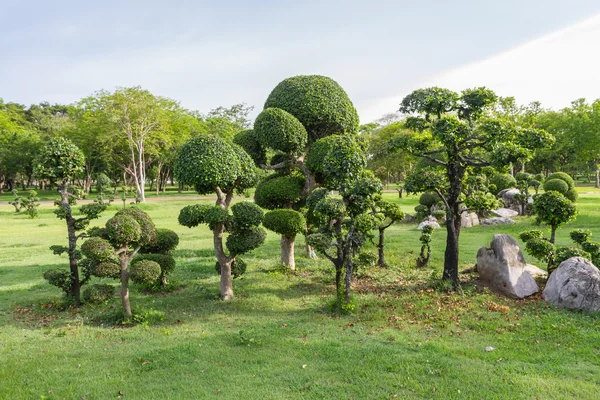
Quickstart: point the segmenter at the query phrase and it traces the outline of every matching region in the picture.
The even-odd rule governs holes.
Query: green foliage
[[[231,273],[234,279],[239,277],[245,273],[247,268],[247,265],[241,258],[237,257],[232,261],[231,269]],[[221,269],[220,264],[216,261],[215,268],[216,272],[220,275],[221,273]]]
[[[174,171],[175,176],[183,184],[193,186],[199,194],[206,194],[215,193],[218,187],[226,191],[233,188],[242,190],[251,187],[255,184],[256,176],[254,169],[254,163],[251,158],[241,147],[229,143],[219,137],[199,136],[193,138],[183,145],[179,151]]]
[[[555,191],[560,193],[564,195],[568,192],[569,188],[568,184],[563,180],[561,179],[549,179],[544,182],[544,183],[543,187],[545,192],[546,191]]]
[[[349,135],[335,135],[333,141],[333,145],[323,161],[323,170],[325,177],[325,186],[331,190],[335,190],[352,184],[358,180],[362,171],[367,165],[364,149],[359,142]]]
[[[158,280],[161,274],[161,269],[160,265],[156,262],[148,259],[140,259],[142,260],[137,260],[131,263],[130,270],[130,276],[133,282],[143,284],[149,285]]]
[[[142,230],[139,223],[132,217],[127,215],[116,215],[106,222],[106,229],[109,240],[112,245],[118,248],[124,247],[128,247],[141,241],[142,237]]]
[[[259,206],[268,209],[288,208],[298,203],[302,198],[302,190],[304,186],[304,177],[295,175],[289,176],[281,176],[274,174],[261,181],[257,186],[254,195],[255,203]]]
[[[564,196],[572,202],[576,202],[578,198],[578,193],[575,188],[570,188]]]
[[[118,263],[118,257],[115,250],[108,241],[100,237],[91,237],[83,243],[81,247],[81,251],[86,258],[90,259],[94,263],[110,262],[114,263]]]
[[[482,215],[491,210],[498,208],[499,204],[498,198],[494,194],[484,191],[475,191],[467,196],[465,199],[465,205],[469,210],[473,210],[475,212],[479,215]]]
[[[587,259],[591,258],[589,253],[584,250],[572,247],[561,246],[557,246],[555,252],[551,268],[549,266],[549,272],[551,272],[559,266],[563,262],[570,258],[575,257],[582,257]],[[595,263],[592,258],[590,261],[593,261],[594,265]]]
[[[280,152],[277,152],[272,156],[270,162],[269,160],[269,165],[273,166],[284,162],[288,165],[286,167],[275,169],[275,173],[279,175],[288,175],[292,174],[295,170],[294,162],[294,158],[288,154]]]
[[[156,239],[156,229],[154,224],[148,214],[138,208],[134,207],[130,207],[117,212],[116,216],[129,216],[135,220],[139,224],[141,231],[141,236],[139,240],[134,242],[141,245],[145,245],[154,242]]]
[[[592,235],[591,231],[587,229],[576,229],[570,231],[570,238],[576,243],[580,245],[583,245],[583,243],[588,242]]]
[[[266,231],[259,227],[255,226],[244,230],[232,232],[226,239],[226,246],[233,256],[243,254],[259,247],[264,241],[266,237]]]
[[[29,197],[21,199],[21,203],[24,208],[27,215],[32,219],[36,218],[38,215],[38,208],[40,204],[38,203],[39,199],[35,190],[28,190]]]
[[[314,75],[307,76],[297,76],[285,79],[275,87],[265,102],[265,109],[273,107],[287,111],[300,121],[308,133],[308,142],[313,142],[319,139],[333,134],[352,133],[357,131],[359,123],[357,112],[344,90],[333,80],[327,77]]]
[[[71,276],[69,271],[62,269],[52,269],[44,272],[43,277],[49,284],[57,287],[64,291],[67,295],[70,293],[72,284]]]
[[[314,174],[316,179],[319,183],[323,183],[325,171],[324,172],[325,159],[335,145],[336,141],[336,135],[332,135],[320,139],[314,142],[311,146],[306,159],[306,167]]]
[[[156,229],[156,235],[155,240],[143,246],[140,250],[143,253],[149,253],[162,254],[166,255],[171,254],[174,249],[178,246],[179,242],[179,237],[176,232],[169,229]]]
[[[549,225],[554,229],[576,218],[577,212],[575,205],[568,199],[558,192],[551,191],[539,195],[535,197],[533,205],[533,212],[536,216],[536,222]]]
[[[490,184],[496,187],[496,194],[501,191],[506,189],[515,188],[517,183],[516,180],[512,175],[508,174],[499,173],[495,175],[490,179]]]
[[[279,108],[266,108],[257,116],[254,126],[254,131],[258,139],[262,146],[283,152],[287,154],[297,154],[303,151],[309,138],[305,128],[295,116]]]
[[[112,181],[107,175],[103,173],[99,173],[96,177],[96,188],[98,193],[101,194],[105,191],[111,186],[112,182]]]
[[[568,174],[564,172],[556,172],[547,176],[546,181],[552,180],[555,179],[559,179],[563,181],[568,185],[568,189],[574,189],[575,187],[575,183],[572,177]]]
[[[106,302],[112,298],[114,294],[115,289],[112,285],[106,284],[94,284],[86,287],[82,293],[83,299],[86,303],[94,304],[98,304]]]
[[[264,213],[260,207],[255,204],[251,202],[246,201],[234,204],[231,208],[233,215],[233,225],[235,230],[242,230],[250,228],[253,226],[257,226],[261,224],[264,217]]]
[[[432,88],[419,89],[414,91],[403,99],[400,106],[400,112],[408,114],[417,113],[421,113],[425,114],[425,117],[428,121],[431,114],[439,117],[444,113],[453,110],[458,102],[458,94],[450,90],[437,87],[430,87]]]
[[[436,210],[431,213],[431,215],[434,217],[439,221],[446,217],[446,211],[442,210]]]
[[[519,238],[524,242],[528,242],[534,239],[541,239],[543,236],[543,232],[539,230],[528,230],[530,231],[525,231],[520,233]]]
[[[440,203],[442,201],[440,197],[437,193],[431,192],[423,192],[419,199],[419,203],[428,207],[429,208]]]
[[[121,269],[120,265],[114,262],[101,262],[92,264],[91,269],[91,273],[95,276],[100,278],[104,278],[121,279]]]
[[[555,246],[548,240],[544,238],[533,238],[526,242],[526,249],[527,253],[547,263],[549,267],[553,266],[553,257],[556,250]]]
[[[261,145],[254,130],[245,130],[236,134],[233,139],[234,143],[242,147],[246,153],[248,153],[258,167],[259,166],[267,163],[267,156],[265,148]]]
[[[35,163],[34,176],[44,179],[49,179],[55,182],[65,182],[83,171],[84,161],[84,156],[80,149],[69,140],[65,138],[52,138],[42,150]]]
[[[427,266],[431,253],[431,247],[432,235],[434,228],[430,225],[424,225],[421,231],[421,234],[419,239],[422,245],[420,251],[420,255],[416,260],[417,268],[422,268]]]
[[[263,224],[265,228],[287,237],[292,238],[296,236],[296,234],[305,232],[307,228],[305,217],[299,212],[289,209],[279,209],[270,211],[265,214]]]
[[[160,275],[157,283],[161,283],[165,279],[167,275],[174,271],[176,265],[176,261],[171,255],[167,254],[137,254],[132,261],[132,263],[138,261],[147,260],[152,261],[156,263],[160,266]]]

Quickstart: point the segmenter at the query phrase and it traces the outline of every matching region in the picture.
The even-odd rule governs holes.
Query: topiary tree
[[[175,260],[171,254],[179,244],[179,236],[173,231],[169,229],[156,229],[156,236],[153,241],[141,247],[139,254],[136,257],[134,261],[139,260],[148,260],[156,262],[161,267],[161,272],[157,281],[153,282],[151,286],[159,286],[164,289],[167,288],[167,275],[171,273],[175,268],[176,264]]]
[[[543,223],[549,225],[551,229],[550,243],[555,244],[555,237],[557,228],[575,218],[577,214],[577,210],[574,204],[561,193],[554,191],[549,191],[535,197],[532,209],[534,214],[536,215],[536,221],[538,224]]]
[[[358,116],[355,109],[344,90],[335,81],[326,77],[313,75],[291,77],[279,83],[273,90],[267,99],[263,110],[257,117],[252,131],[241,132],[234,140],[241,145],[254,159],[256,164],[261,166],[266,170],[272,170],[277,172],[265,178],[257,187],[255,194],[255,202],[259,205],[270,210],[285,208],[297,211],[301,209],[308,195],[321,181],[322,171],[318,168],[322,163],[320,158],[329,150],[320,139],[332,135],[358,131]],[[282,237],[282,261],[293,262],[294,258],[286,255],[295,244],[289,242],[290,237]],[[263,160],[267,150],[275,153],[268,166]],[[297,220],[296,214],[288,213],[292,224]],[[291,269],[295,269],[295,264],[288,264]],[[307,246],[307,255],[311,251]]]
[[[553,190],[563,194],[566,197],[573,202],[576,202],[578,198],[578,194],[575,188],[575,183],[572,177],[566,173],[562,172],[556,172],[549,175],[544,182],[543,187],[545,191]],[[563,184],[558,182],[563,182]],[[566,185],[566,190],[565,187],[565,183]]]
[[[549,179],[544,182],[543,187],[544,191],[555,191],[560,193],[564,195],[568,192],[569,188],[568,184],[565,181],[561,179]]]
[[[490,185],[494,185],[495,187],[496,194],[505,189],[515,188],[517,183],[516,179],[512,175],[504,173],[498,173],[493,176],[490,180]]]
[[[174,169],[174,174],[182,184],[193,186],[199,194],[208,194],[215,193],[217,197],[216,206],[209,209],[204,206],[188,206],[181,210],[179,217],[180,224],[190,227],[203,223],[207,223],[213,232],[214,249],[218,262],[221,267],[221,299],[230,301],[233,296],[233,288],[231,268],[235,258],[236,252],[226,253],[223,243],[224,235],[228,229],[227,223],[230,219],[228,210],[235,191],[243,191],[256,185],[257,177],[253,160],[240,146],[217,137],[199,136],[192,139],[182,146],[177,156],[177,162]],[[259,227],[253,227],[253,231],[257,231]],[[246,238],[252,235],[246,232]],[[228,243],[235,239],[228,238]],[[265,239],[264,235],[256,237]],[[233,237],[241,239],[237,234]],[[231,234],[235,232],[230,230]]]
[[[290,209],[276,209],[266,213],[264,218],[263,225],[268,229],[281,235],[280,245],[281,247],[281,264],[295,271],[294,247],[295,239],[297,234],[306,232],[307,227],[305,218],[300,212]]]
[[[431,246],[430,246],[432,239],[432,235],[434,228],[430,225],[425,225],[421,231],[421,235],[419,239],[422,245],[420,251],[420,253],[416,260],[416,264],[417,268],[422,268],[427,266],[431,253]]]
[[[446,228],[447,232],[443,278],[451,282],[454,287],[458,287],[459,242],[464,185],[470,169],[492,166],[498,167],[525,161],[533,156],[533,150],[551,144],[553,138],[543,131],[531,129],[521,129],[508,120],[487,118],[488,113],[497,101],[497,97],[495,93],[485,88],[468,89],[459,94],[446,89],[433,87],[417,90],[405,97],[400,106],[400,111],[407,114],[417,114],[407,117],[403,125],[413,133],[403,134],[391,140],[391,148],[421,157],[436,166],[410,174],[407,178],[406,185],[407,191],[420,192],[428,190],[435,191],[443,201],[446,211]]]
[[[365,148],[350,135],[336,135],[334,145],[324,159],[322,168],[325,173],[324,188],[314,190],[307,199],[308,213],[311,230],[306,240],[333,263],[336,273],[335,277],[338,305],[347,312],[354,309],[350,296],[352,276],[354,268],[353,260],[374,230],[381,226],[384,217],[379,213],[373,213],[376,195],[380,195],[382,188],[381,182],[365,170],[366,164]],[[329,195],[330,190],[337,190],[340,197]],[[345,272],[344,286],[341,285],[342,272]]]
[[[86,258],[85,261],[92,275],[103,278],[121,279],[121,298],[124,317],[128,320],[132,318],[132,313],[129,298],[129,279],[137,283],[149,284],[157,280],[161,273],[161,266],[156,262],[146,258],[134,259],[142,247],[156,241],[156,228],[148,214],[136,208],[132,207],[121,210],[106,222],[104,230],[94,230],[95,233],[102,234],[105,238],[97,236],[89,238],[81,247],[81,251]]]
[[[380,218],[382,222],[377,228],[378,230],[378,240],[376,244],[374,243],[378,249],[378,254],[377,265],[384,267],[386,266],[385,257],[385,231],[395,223],[399,222],[404,218],[404,214],[401,210],[398,204],[397,204],[384,200],[380,194],[373,197],[374,202],[372,206],[372,212]]]
[[[60,246],[50,247],[56,255],[68,252],[70,271],[68,280],[63,272],[64,279],[58,280],[54,279],[62,273],[57,272],[48,272],[43,276],[52,284],[60,287],[72,297],[76,307],[81,304],[80,294],[82,285],[89,280],[89,273],[85,273],[83,279],[79,277],[78,260],[81,255],[77,248],[78,239],[85,237],[85,233],[76,233],[83,230],[89,225],[90,221],[99,217],[106,207],[102,202],[97,202],[80,207],[79,211],[84,216],[77,218],[73,217],[72,205],[76,196],[70,188],[69,183],[75,176],[83,171],[84,165],[84,156],[77,146],[67,139],[61,138],[54,138],[44,147],[35,163],[34,175],[42,179],[48,179],[52,182],[58,184],[60,197],[60,201],[54,203],[59,207],[54,211],[58,218],[66,221],[68,236],[68,247]]]

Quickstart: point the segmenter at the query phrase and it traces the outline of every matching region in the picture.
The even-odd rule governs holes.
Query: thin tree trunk
[[[121,297],[122,301],[123,313],[126,319],[132,319],[131,305],[130,307],[128,284],[129,277],[128,264],[128,257],[125,252],[120,256],[121,276]]]
[[[295,268],[294,248],[295,246],[295,237],[290,237],[282,235],[280,240],[281,254],[281,264],[287,267],[294,272]]]
[[[596,167],[595,176],[595,188],[600,188],[600,165],[598,160],[595,160]]]
[[[551,236],[550,241],[553,245],[555,243],[556,231],[556,227],[552,226],[551,229]]]
[[[385,256],[384,252],[385,238],[385,230],[380,228],[379,229],[379,241],[377,246],[378,248],[378,264],[381,268],[385,266]]]
[[[220,288],[221,299],[224,301],[230,301],[233,297],[233,281],[231,271],[232,264],[235,258],[226,255],[224,250],[223,241],[223,235],[225,231],[225,225],[221,223],[215,225],[213,232],[213,236],[215,253],[221,269]],[[225,193],[219,188],[217,188],[217,198],[216,205],[228,209],[230,203],[233,195],[233,191]]]

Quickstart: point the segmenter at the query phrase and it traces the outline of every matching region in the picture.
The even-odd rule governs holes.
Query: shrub
[[[160,275],[156,282],[152,282],[165,286],[167,282],[166,281],[166,276],[174,270],[176,266],[176,261],[171,255],[167,254],[138,254],[131,263],[138,261],[147,260],[155,262],[160,266]]]
[[[101,194],[107,189],[109,188],[112,182],[110,178],[105,174],[103,173],[99,173],[96,177],[96,188],[98,193]]]
[[[234,136],[233,141],[236,144],[242,147],[252,158],[257,166],[261,165],[266,164],[267,158],[266,151],[261,145],[253,130],[246,130],[238,133]]]
[[[576,202],[578,198],[578,194],[576,190],[574,188],[570,188],[565,195],[570,201],[575,202]]]
[[[279,234],[289,237],[294,237],[295,235],[306,231],[306,219],[302,214],[294,210],[288,209],[280,209],[276,210],[270,211],[265,214],[263,224],[266,228]]]
[[[81,247],[81,253],[89,259],[94,263],[109,262],[118,263],[118,258],[116,253],[113,247],[105,239],[98,237],[90,237]]]
[[[137,221],[128,215],[116,215],[108,220],[106,226],[107,234],[111,243],[116,247],[120,247],[126,243],[136,243],[140,241],[142,233],[141,228]]]
[[[437,193],[431,192],[423,192],[419,199],[419,203],[428,207],[428,209],[442,201],[440,197]]]
[[[575,187],[575,183],[572,177],[568,174],[564,172],[557,172],[550,174],[546,179],[546,181],[555,179],[559,179],[563,181],[568,184],[568,189],[572,189]]]
[[[564,195],[569,191],[569,187],[568,185],[564,180],[560,179],[550,179],[545,181],[543,187],[545,192],[546,191],[555,191],[560,193]]]
[[[268,209],[287,208],[301,200],[302,196],[302,190],[304,186],[304,178],[300,176],[281,176],[274,174],[259,183],[256,188],[254,196],[255,203],[259,206]]]
[[[116,216],[126,215],[132,218],[139,224],[141,231],[141,239],[139,244],[144,245],[153,242],[156,238],[156,229],[154,224],[149,215],[143,211],[138,208],[134,207],[130,207],[117,212]]]
[[[245,201],[246,202],[235,203],[231,208],[233,215],[233,223],[236,229],[247,229],[253,226],[260,225],[263,220],[264,216],[264,212],[260,207],[255,204],[251,202]]]
[[[500,173],[493,176],[490,180],[490,184],[496,186],[496,194],[501,191],[507,189],[515,187],[517,182],[515,178],[509,174],[504,174]]]
[[[97,304],[105,302],[109,300],[114,294],[115,289],[112,285],[104,284],[95,284],[87,287],[82,293],[83,299],[86,303]]]
[[[226,246],[232,255],[240,255],[259,247],[264,241],[266,237],[266,232],[264,229],[255,226],[245,230],[232,232],[226,239]]]
[[[337,82],[327,77],[314,75],[298,76],[285,79],[276,86],[267,98],[264,108],[276,107],[286,111],[298,119],[307,130],[309,137],[309,142],[313,142],[320,138],[330,135],[357,131],[359,122],[358,115],[352,103],[345,92]]]
[[[577,211],[575,205],[563,195],[555,191],[549,191],[537,196],[534,201],[532,209],[536,217],[536,222],[550,225],[552,233],[551,234],[551,242],[555,243],[555,233],[557,228],[563,224],[572,220],[576,217]]]
[[[130,269],[130,276],[132,280],[137,283],[149,285],[158,280],[161,274],[161,267],[157,262],[146,259],[142,259],[132,263]]]
[[[308,135],[305,128],[296,117],[284,110],[279,108],[265,108],[258,116],[254,124],[254,130],[260,143],[265,147],[280,151],[289,154],[296,154],[302,151],[306,146]]]
[[[169,229],[156,229],[156,236],[154,241],[142,247],[140,251],[143,253],[169,254],[178,246],[179,242],[179,237],[176,232]]]
[[[442,210],[436,210],[432,212],[432,216],[436,218],[439,221],[443,220],[446,216],[446,211]]]
[[[113,262],[105,261],[107,262],[94,263],[92,267],[92,274],[97,277],[103,278],[107,278],[118,279],[121,277],[121,269],[119,264]]]
[[[51,269],[43,273],[43,277],[48,283],[61,289],[67,294],[69,294],[71,290],[71,277],[69,271],[60,269]]]

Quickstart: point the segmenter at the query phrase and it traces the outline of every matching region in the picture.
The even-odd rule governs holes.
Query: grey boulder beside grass
[[[559,307],[594,312],[600,311],[600,271],[587,259],[580,257],[572,257],[562,262],[550,276],[543,292],[544,299],[549,303]]]
[[[530,272],[533,266],[529,266],[525,261],[521,250],[516,240],[508,234],[495,234],[489,248],[485,247],[480,248],[477,254],[477,263],[476,268],[483,283],[491,289],[509,297],[516,298],[523,298],[534,294],[538,292],[539,288],[534,278]]]

